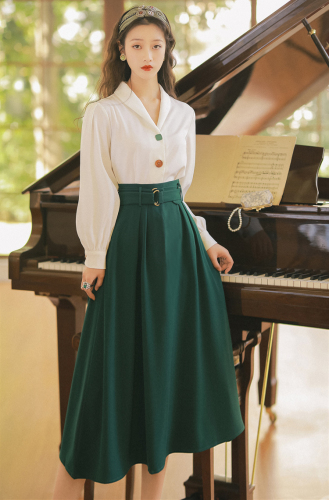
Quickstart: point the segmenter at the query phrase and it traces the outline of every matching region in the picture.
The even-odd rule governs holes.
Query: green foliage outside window
[[[102,17],[104,5],[102,0],[58,1],[23,1],[0,0],[0,120],[1,136],[0,159],[0,221],[15,222],[30,222],[29,196],[20,194],[24,188],[66,159],[80,148],[80,136],[81,120],[77,121],[87,100],[97,98],[93,94],[100,72],[104,34]],[[217,14],[223,9],[229,10],[235,3],[231,0],[218,0],[213,2],[155,1],[154,5],[165,11],[171,23],[176,40],[175,54],[178,63],[175,69],[177,81],[193,69],[191,62],[197,56],[208,58],[210,49],[214,53],[231,41],[223,36],[217,25],[214,29],[214,38],[209,40],[201,35],[211,28]],[[297,144],[320,145],[329,149],[329,92],[322,92],[318,97],[278,124],[263,131],[261,135],[297,135]],[[329,156],[326,156],[320,175],[329,176]],[[239,36],[248,29],[249,19],[245,19],[241,26]],[[135,6],[136,2],[126,1],[125,9]],[[230,36],[228,28],[225,36]]]

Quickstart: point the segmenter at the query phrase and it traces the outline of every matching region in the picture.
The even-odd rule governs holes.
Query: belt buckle
[[[156,192],[160,192],[159,189],[158,189],[155,187],[153,188],[152,189],[154,195]],[[159,206],[160,204],[158,201],[153,203],[155,204],[153,205]]]

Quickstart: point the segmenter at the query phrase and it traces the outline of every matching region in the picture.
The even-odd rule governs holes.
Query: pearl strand
[[[238,207],[234,209],[230,215],[228,221],[228,227],[231,232],[235,232],[241,229],[242,225],[241,207]],[[236,211],[238,211],[239,221],[239,225],[236,229],[232,229],[230,224],[232,217]]]

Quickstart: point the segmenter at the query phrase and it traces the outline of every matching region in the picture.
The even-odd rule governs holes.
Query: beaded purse
[[[241,229],[242,223],[241,209],[248,210],[254,210],[258,211],[263,208],[267,207],[272,206],[273,196],[270,190],[263,190],[259,191],[246,193],[241,196],[241,203],[242,207],[238,207],[233,210],[229,217],[228,222],[228,227],[230,231],[235,232]],[[236,211],[238,211],[239,221],[239,225],[236,229],[232,229],[230,223],[233,216]]]

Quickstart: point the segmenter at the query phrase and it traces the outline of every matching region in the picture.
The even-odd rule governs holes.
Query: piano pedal
[[[269,408],[265,408],[267,413],[268,413],[271,423],[274,423],[276,421],[277,417],[276,413],[271,410],[273,409]]]

